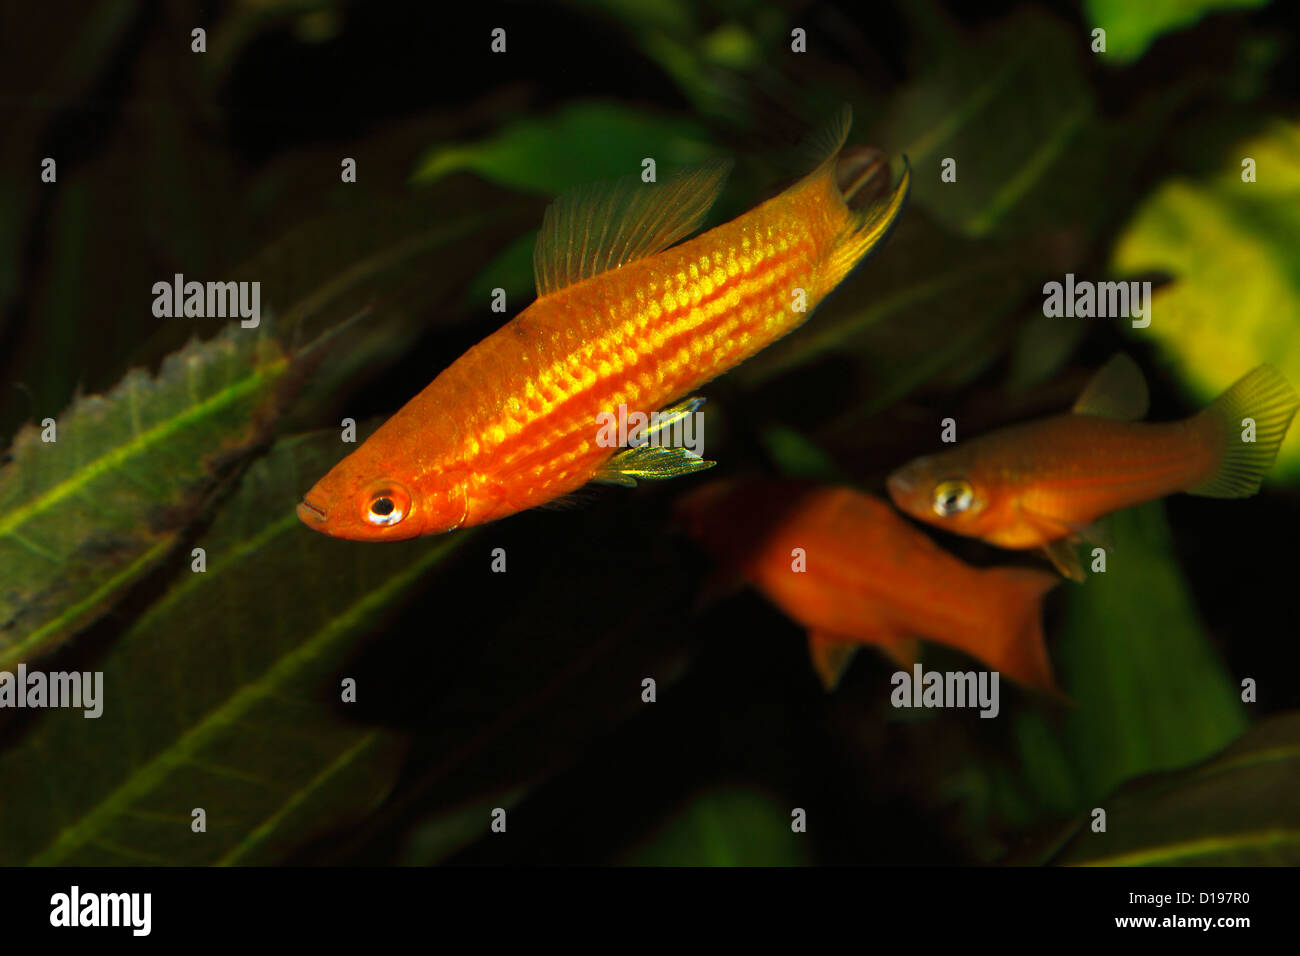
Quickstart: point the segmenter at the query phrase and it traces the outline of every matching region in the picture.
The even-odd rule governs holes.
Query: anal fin
[[[827,692],[833,691],[856,655],[857,651],[867,644],[874,645],[891,660],[903,668],[910,669],[919,658],[920,641],[912,637],[899,637],[881,634],[863,638],[839,635],[827,631],[814,629],[808,633],[809,648],[814,668]]]
[[[828,693],[833,691],[862,645],[861,641],[813,629],[808,635],[809,647],[814,669]]]
[[[879,641],[880,650],[893,661],[904,668],[910,670],[920,657],[920,641],[912,637],[902,637],[894,639]]]

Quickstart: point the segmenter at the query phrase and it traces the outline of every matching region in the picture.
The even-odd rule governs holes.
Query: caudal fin
[[[910,166],[903,156],[903,170],[898,182],[884,197],[863,209],[849,209],[850,228],[840,237],[828,261],[827,276],[832,286],[837,283],[884,241],[899,217],[910,190]]]
[[[986,572],[997,585],[990,588],[990,596],[1001,612],[993,616],[997,637],[979,655],[984,661],[1007,677],[1028,688],[1057,697],[1063,697],[1053,678],[1044,638],[1041,608],[1043,597],[1062,580],[1055,575],[1031,569],[1013,568],[996,568]]]
[[[897,220],[910,190],[910,166],[903,156],[903,170],[898,183],[891,188],[880,184],[881,177],[888,178],[888,167],[881,154],[870,150],[851,151],[852,155],[844,153],[844,145],[853,120],[851,110],[847,105],[813,134],[804,148],[806,152],[817,157],[816,167],[804,181],[831,192],[831,201],[844,209],[846,225],[826,263],[823,280],[827,290],[831,289],[885,239]],[[881,196],[875,202],[866,202],[873,195]]]
[[[884,199],[892,190],[892,177],[888,156],[881,150],[874,147],[848,146],[839,151],[835,171],[836,184],[844,201],[850,209],[863,210]]]
[[[1273,463],[1293,417],[1300,405],[1300,398],[1282,374],[1270,364],[1263,364],[1244,376],[1197,416],[1213,427],[1207,429],[1223,444],[1222,459],[1218,468],[1209,478],[1188,490],[1190,494],[1224,498],[1246,497],[1257,493],[1263,476]]]

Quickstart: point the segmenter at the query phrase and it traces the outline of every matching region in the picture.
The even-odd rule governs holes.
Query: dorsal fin
[[[833,115],[813,130],[801,145],[799,152],[813,175],[829,163],[835,161],[847,138],[852,125],[852,108],[846,103]]]
[[[1149,394],[1145,380],[1137,364],[1125,353],[1117,353],[1095,374],[1076,401],[1072,409],[1075,414],[1088,415],[1124,421],[1135,421],[1146,416],[1149,406]]]
[[[671,174],[659,183],[643,183],[638,175],[578,187],[561,195],[546,211],[534,250],[534,273],[539,297],[667,248],[696,230],[721,191],[732,161],[718,159]]]

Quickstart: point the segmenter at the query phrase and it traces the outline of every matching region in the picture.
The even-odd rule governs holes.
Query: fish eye
[[[974,498],[973,489],[969,482],[959,479],[941,482],[934,490],[932,505],[935,513],[941,517],[948,517],[965,511],[970,508]]]
[[[363,495],[362,502],[363,517],[369,524],[379,527],[384,527],[394,525],[402,521],[410,511],[410,498],[403,489],[395,485],[383,484],[372,489]]]
[[[399,522],[405,516],[390,495],[382,494],[373,498],[370,502],[366,517],[369,522],[378,526],[387,526]]]

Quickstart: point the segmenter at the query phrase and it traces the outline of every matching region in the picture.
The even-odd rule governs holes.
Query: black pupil
[[[387,497],[379,497],[374,500],[371,507],[371,512],[381,517],[390,515],[394,511],[395,506],[392,500]]]

